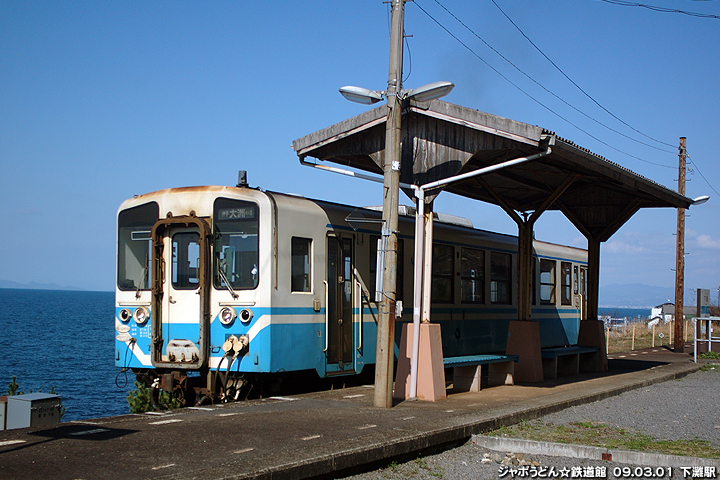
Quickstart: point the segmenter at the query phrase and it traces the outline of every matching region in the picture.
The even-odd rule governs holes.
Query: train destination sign
[[[223,208],[218,211],[218,220],[225,220],[248,219],[255,219],[255,207],[236,207],[234,208]]]

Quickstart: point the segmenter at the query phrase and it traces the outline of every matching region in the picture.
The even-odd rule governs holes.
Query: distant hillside
[[[71,286],[62,286],[52,283],[39,283],[32,281],[26,284],[22,284],[20,283],[7,280],[0,280],[0,288],[17,289],[26,289],[49,290],[85,290],[83,289]]]
[[[674,287],[665,287],[651,286],[643,284],[610,284],[612,285],[601,286],[599,293],[599,306],[604,307],[650,308],[669,301],[674,302]]]

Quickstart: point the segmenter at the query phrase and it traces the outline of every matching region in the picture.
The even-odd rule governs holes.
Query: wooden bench
[[[443,360],[445,368],[453,368],[453,387],[454,391],[463,392],[479,392],[482,388],[482,366],[487,364],[488,378],[488,386],[507,385],[514,385],[514,363],[519,360],[519,355],[509,355],[491,354],[489,355],[479,355],[448,357]]]
[[[577,375],[582,371],[594,371],[598,361],[599,348],[595,347],[569,346],[568,347],[550,348],[541,349],[542,362],[543,366],[543,374],[545,379],[554,379],[561,375]]]

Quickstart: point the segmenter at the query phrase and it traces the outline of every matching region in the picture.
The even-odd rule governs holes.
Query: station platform
[[[79,478],[266,479],[293,479],[343,476],[383,462],[462,443],[474,434],[538,417],[572,406],[594,401],[652,384],[682,377],[699,369],[690,354],[681,354],[659,347],[609,356],[609,372],[563,377],[539,383],[492,387],[481,391],[453,394],[450,390],[447,399],[435,402],[402,401],[387,410],[373,407],[373,385],[191,409],[183,409],[161,414],[139,414],[63,423],[55,426],[0,431],[0,479],[29,478],[75,479]]]

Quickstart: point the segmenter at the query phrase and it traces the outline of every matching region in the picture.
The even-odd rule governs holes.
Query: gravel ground
[[[565,424],[582,421],[595,421],[615,427],[635,430],[659,440],[698,439],[709,441],[720,448],[720,370],[693,373],[679,380],[665,382],[629,392],[601,401],[569,408],[563,411],[543,417],[539,422],[547,424]]]
[[[720,448],[720,370],[694,373],[679,380],[665,382],[629,392],[604,400],[571,408],[541,418],[533,422],[558,425],[582,421],[594,421],[625,429],[638,431],[659,440],[691,439],[696,438],[709,441]],[[634,476],[620,470],[629,467],[634,474],[636,466],[612,462],[537,455],[525,455],[521,452],[494,452],[476,445],[472,439],[462,446],[434,455],[423,457],[403,463],[392,463],[388,467],[346,478],[354,480],[397,479],[445,479],[450,480],[516,478],[523,478],[517,472],[513,476],[504,464],[525,465],[537,472],[544,471],[548,479],[552,467],[558,475],[563,468],[586,467],[584,472],[574,478],[655,478],[687,479],[679,468],[674,468],[671,475],[653,468],[652,475]],[[605,467],[604,476],[602,470],[587,467]],[[533,478],[529,471],[525,478]],[[544,478],[537,473],[534,478]],[[573,478],[571,472],[566,478]]]

